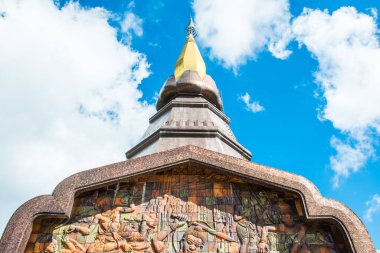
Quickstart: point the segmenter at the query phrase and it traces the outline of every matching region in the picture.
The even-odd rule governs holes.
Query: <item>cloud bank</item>
[[[255,59],[260,52],[267,49],[276,57],[283,59],[289,57],[291,52],[286,49],[289,42],[294,41],[298,42],[300,46],[305,46],[313,57],[318,61],[319,68],[315,73],[315,81],[322,99],[319,111],[318,118],[322,120],[330,120],[338,132],[337,136],[332,136],[330,142],[336,152],[330,158],[330,166],[335,174],[333,180],[334,186],[339,186],[342,179],[346,178],[354,172],[359,171],[376,152],[377,139],[380,133],[380,86],[378,82],[380,78],[380,53],[378,33],[379,31],[376,22],[376,11],[372,10],[370,15],[358,12],[354,7],[342,7],[330,14],[327,10],[304,9],[301,15],[290,20],[289,1],[228,1],[194,0],[195,19],[199,27],[199,35],[202,46],[210,49],[211,58],[216,58],[226,67],[235,70],[250,59]]]
[[[343,141],[332,136],[331,143],[338,153],[330,158],[331,166],[335,173],[334,185],[339,186],[340,180],[357,171],[365,165],[366,161],[374,155],[376,142],[376,137],[380,132],[380,87],[378,81],[380,77],[380,54],[379,41],[377,36],[378,30],[374,17],[366,14],[360,13],[353,7],[343,7],[330,14],[326,11],[305,9],[301,15],[294,20],[292,29],[296,39],[307,48],[318,61],[319,69],[315,74],[315,78],[325,102],[321,111],[321,118],[332,122],[335,128],[341,131],[346,137]]]
[[[50,0],[5,0],[0,2],[0,104],[0,115],[2,119],[0,126],[0,158],[2,165],[0,172],[0,183],[2,187],[0,194],[0,202],[7,205],[1,205],[0,232],[5,228],[5,223],[13,212],[21,203],[34,196],[51,192],[56,184],[67,176],[84,169],[119,161],[125,159],[123,152],[137,142],[148,123],[148,118],[154,111],[153,106],[141,101],[142,94],[138,87],[139,83],[149,75],[149,65],[144,55],[117,40],[117,30],[109,25],[108,21],[113,15],[102,8],[83,8],[77,3],[70,2],[60,9]],[[139,33],[138,22],[129,26],[135,33]],[[128,28],[128,17],[123,22]]]

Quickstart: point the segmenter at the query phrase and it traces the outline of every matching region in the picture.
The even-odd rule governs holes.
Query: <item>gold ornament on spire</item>
[[[189,23],[185,29],[185,30],[186,37],[190,37],[188,36],[192,35],[194,39],[197,35],[197,31],[193,22],[192,18],[190,16],[190,20]]]
[[[194,39],[197,35],[197,31],[191,17],[189,23],[185,29],[185,33],[187,37],[187,40],[175,65],[174,74],[176,81],[180,78],[184,72],[188,70],[195,71],[199,74],[202,79],[206,76],[206,67],[202,57]]]

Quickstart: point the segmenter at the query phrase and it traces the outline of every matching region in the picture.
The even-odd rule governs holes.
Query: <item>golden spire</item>
[[[187,38],[186,42],[177,61],[175,65],[174,74],[176,81],[180,78],[185,71],[190,70],[195,71],[199,74],[202,79],[206,76],[206,67],[202,57],[196,44],[194,38],[198,35],[191,17],[189,23],[186,28],[185,31]]]

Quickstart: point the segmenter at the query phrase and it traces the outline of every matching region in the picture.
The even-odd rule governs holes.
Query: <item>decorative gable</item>
[[[345,237],[337,222],[332,220],[312,221],[306,219],[301,198],[298,194],[261,185],[250,179],[223,172],[195,162],[189,162],[166,170],[146,175],[128,178],[112,184],[78,194],[75,198],[71,216],[68,220],[46,217],[37,218],[34,222],[33,229],[25,253],[54,252],[123,252],[176,253],[189,252],[230,253],[269,252],[273,253],[302,252],[326,253],[331,252],[350,252],[346,246]]]

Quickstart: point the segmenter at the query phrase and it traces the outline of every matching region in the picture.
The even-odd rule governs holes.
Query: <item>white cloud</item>
[[[364,138],[357,140],[349,138],[349,140],[343,141],[334,136],[333,136],[330,141],[331,146],[336,150],[336,154],[330,158],[330,164],[335,173],[333,179],[333,183],[334,187],[339,187],[342,178],[347,178],[352,172],[356,172],[360,170],[366,163],[369,158],[373,156],[375,151],[373,145],[373,141],[369,138]]]
[[[364,215],[364,219],[369,222],[372,222],[373,220],[373,215],[376,213],[380,213],[380,195],[376,194],[370,199],[370,200],[366,202],[367,209]]]
[[[243,101],[245,105],[246,110],[255,113],[260,112],[265,110],[265,108],[261,105],[260,105],[258,101],[252,101],[251,103],[251,98],[249,94],[246,92],[245,94],[239,97],[239,99]]]
[[[71,2],[59,10],[50,0],[5,0],[0,2],[0,10],[3,14],[0,18],[0,116],[2,120],[0,127],[0,159],[2,163],[0,173],[0,200],[1,204],[0,231],[4,229],[6,222],[12,213],[21,203],[34,196],[51,192],[58,182],[78,171],[126,159],[123,153],[139,140],[148,123],[148,118],[154,111],[154,107],[141,101],[142,94],[138,89],[139,83],[149,75],[148,64],[144,55],[117,41],[117,31],[107,23],[111,14],[101,8],[83,8],[77,3]]]
[[[321,111],[321,118],[331,121],[335,127],[348,137],[343,141],[333,137],[331,143],[338,153],[330,159],[332,168],[336,173],[334,184],[338,186],[342,177],[346,177],[362,168],[368,159],[374,155],[375,135],[380,133],[380,87],[379,83],[380,77],[380,54],[379,41],[377,36],[378,30],[374,17],[359,12],[353,7],[343,7],[330,14],[326,11],[305,9],[301,15],[293,21],[293,33],[299,43],[305,45],[319,63],[319,68],[315,76],[325,102],[324,106]]]
[[[124,34],[124,39],[128,42],[130,42],[133,35],[135,35],[141,37],[143,34],[142,23],[142,19],[140,18],[132,12],[131,13],[130,11],[125,13],[123,21],[120,23],[122,31]]]
[[[289,21],[291,16],[289,12],[289,4],[287,0],[252,0],[248,1],[244,0],[237,0],[233,1],[225,0],[216,1],[210,0],[195,0],[193,6],[195,14],[195,19],[199,33],[199,40],[203,46],[210,49],[211,57],[221,61],[225,67],[231,67],[235,70],[249,59],[255,59],[258,53],[266,49],[270,50],[274,56],[284,59],[291,53],[285,49],[290,30]]]

